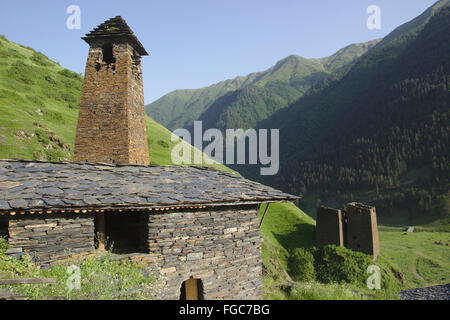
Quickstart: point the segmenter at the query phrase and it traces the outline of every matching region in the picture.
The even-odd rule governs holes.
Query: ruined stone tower
[[[353,202],[346,205],[346,210],[342,210],[324,207],[322,206],[317,209],[316,226],[316,245],[320,247],[331,244],[338,246],[343,246],[355,251],[359,251],[373,256],[375,261],[379,254],[379,242],[377,222],[376,211],[375,207],[368,206],[360,203]]]
[[[321,247],[329,244],[333,244],[337,246],[345,246],[344,240],[345,242],[344,221],[345,217],[341,210],[321,206],[317,209],[316,226],[316,246]]]
[[[375,260],[379,254],[379,242],[377,222],[376,211],[375,207],[368,206],[363,204],[353,202],[346,205],[347,224],[347,243],[346,245],[349,249],[363,252],[367,254],[373,255]]]
[[[79,162],[94,162],[149,165],[149,157],[145,116],[141,62],[141,56],[148,55],[146,51],[122,17],[117,16],[100,25],[83,38],[90,46],[86,67],[75,142],[74,161]]]

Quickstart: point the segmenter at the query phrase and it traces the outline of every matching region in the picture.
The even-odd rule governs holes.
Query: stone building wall
[[[94,250],[94,218],[92,214],[84,214],[81,216],[63,214],[43,216],[44,215],[11,217],[8,222],[8,242],[10,247],[6,253],[13,256],[19,257],[23,254],[27,254],[37,261],[39,264],[44,266],[64,261],[66,259],[89,254]]]
[[[76,136],[74,155],[74,161],[81,162],[95,162],[149,165],[149,160],[142,80],[142,74],[139,56],[128,43],[116,43],[112,45],[114,61],[104,61],[104,48],[111,44],[98,40],[90,49],[86,65]]]
[[[157,262],[163,276],[163,289],[160,299],[179,299],[183,282],[191,277],[202,280],[203,290],[203,298],[208,299],[262,299],[262,272],[261,239],[258,216],[258,205],[250,206],[231,206],[184,212],[177,211],[160,214],[150,214],[148,223],[149,249],[153,262]]]

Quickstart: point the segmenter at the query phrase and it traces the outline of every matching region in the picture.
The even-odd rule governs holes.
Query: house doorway
[[[180,300],[202,300],[204,299],[203,294],[203,284],[201,280],[202,279],[194,279],[192,276],[191,278],[183,282],[182,286],[181,287]]]
[[[145,228],[146,225],[143,219],[144,214],[140,212],[135,212],[126,211],[122,212],[107,212],[97,215],[95,221],[95,230],[97,241],[97,245],[99,249],[105,249],[118,254],[126,254],[144,252]]]
[[[2,237],[6,239],[8,238],[8,221],[8,217],[4,216],[0,216],[0,237]]]

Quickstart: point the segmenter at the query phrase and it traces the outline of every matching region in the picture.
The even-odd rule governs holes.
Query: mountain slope
[[[347,67],[356,61],[358,57],[365,53],[372,47],[377,44],[378,40],[362,44],[354,44],[340,50],[332,56],[320,59],[307,59],[293,55],[279,61],[272,67],[264,71],[253,73],[247,76],[221,82],[206,88],[191,90],[178,90],[168,94],[146,107],[148,114],[171,130],[178,128],[187,128],[191,126],[194,120],[201,119],[209,123],[203,127],[236,128],[248,128],[301,97],[313,84],[333,73],[344,73]],[[246,111],[247,107],[251,108],[250,112]],[[253,111],[257,111],[254,115]]]
[[[280,157],[282,165],[280,174],[269,182],[293,193],[306,195],[306,200],[316,199],[310,207],[315,207],[319,202],[337,205],[356,199],[377,204],[378,212],[383,215],[404,213],[409,218],[426,215],[433,219],[449,215],[449,131],[449,77],[450,47],[448,35],[450,31],[450,16],[449,1],[439,1],[429,12],[434,12],[430,19],[423,19],[424,23],[413,28],[400,27],[377,46],[362,57],[343,78],[314,88],[298,101],[259,124],[261,128],[280,128]]]
[[[0,158],[7,159],[11,158],[44,160],[51,161],[72,161],[73,151],[83,78],[82,76],[63,68],[58,64],[50,60],[44,55],[30,48],[19,45],[9,41],[4,37],[0,35]],[[171,148],[175,143],[171,142],[171,132],[151,119],[147,117],[147,127],[151,164],[172,164],[171,157]],[[212,166],[228,171],[232,171],[224,166],[216,164]],[[191,148],[192,152],[199,152]]]

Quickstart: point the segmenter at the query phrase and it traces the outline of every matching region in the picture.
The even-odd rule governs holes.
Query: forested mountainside
[[[253,73],[247,76],[224,81],[205,88],[190,90],[178,90],[168,94],[147,106],[147,112],[151,117],[171,130],[179,128],[190,128],[195,120],[203,120],[203,128],[250,128],[301,97],[311,86],[319,81],[332,76],[338,76],[345,73],[358,58],[379,42],[379,39],[370,42],[350,45],[340,50],[331,56],[320,59],[308,59],[293,55],[286,57],[267,70],[260,72]]]
[[[358,199],[375,204],[382,215],[405,213],[410,218],[426,215],[430,218],[448,217],[450,205],[449,183],[450,165],[449,159],[450,105],[449,87],[450,39],[450,10],[449,1],[440,1],[421,16],[395,30],[378,45],[363,56],[342,79],[323,82],[311,89],[301,99],[258,124],[262,128],[280,128],[280,153],[281,171],[276,177],[267,177],[266,182],[292,193],[305,195],[304,206],[314,207],[319,203],[343,204],[347,201]],[[245,173],[252,176],[252,170]]]

